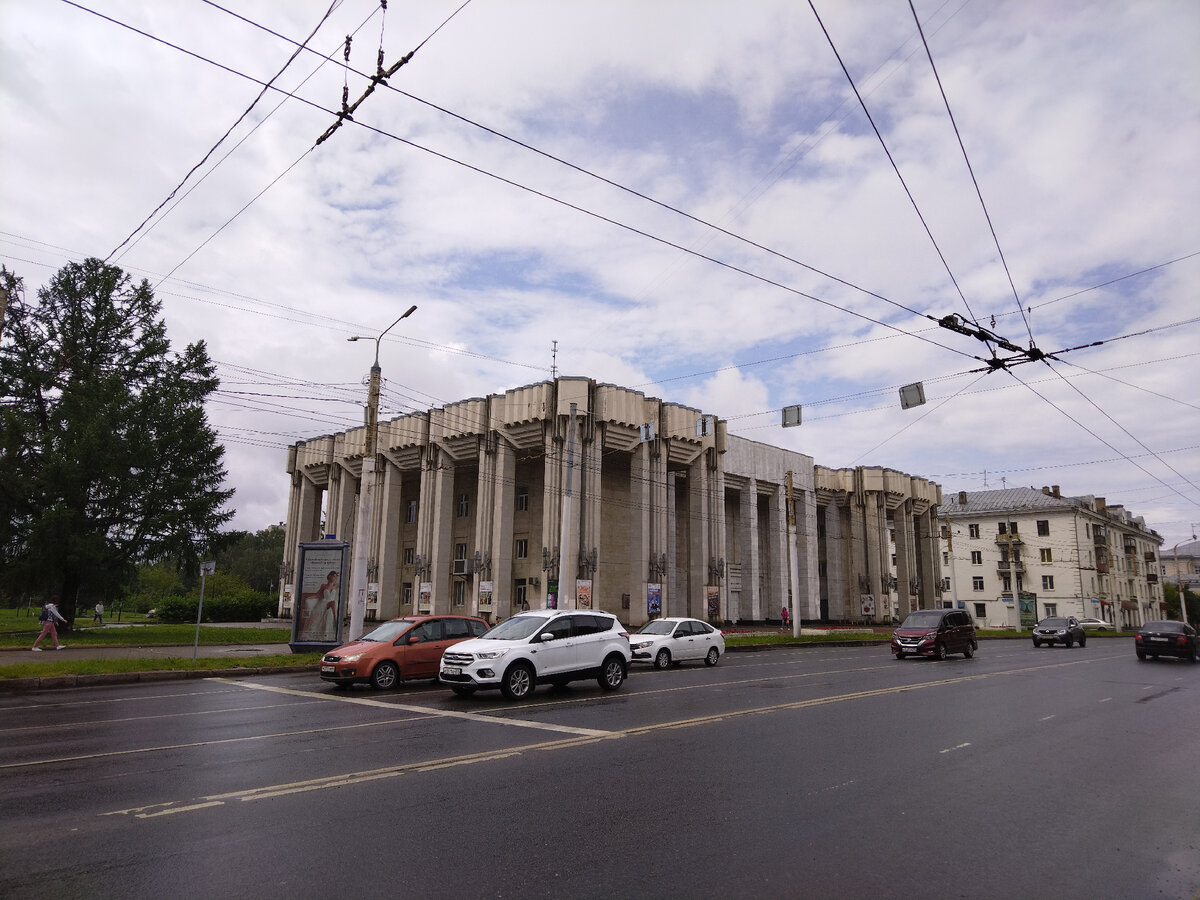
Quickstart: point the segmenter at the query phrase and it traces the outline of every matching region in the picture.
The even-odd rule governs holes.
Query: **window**
[[[528,559],[528,539],[517,539],[515,543],[515,557],[518,559]]]
[[[402,605],[411,605],[413,597],[413,586],[411,582],[404,582],[402,586]]]
[[[973,590],[978,591],[984,590],[984,578],[980,576],[975,576],[977,577],[973,577],[972,582]]]
[[[461,619],[447,618],[442,621],[444,631],[443,634],[443,639],[469,638],[473,636],[471,626],[472,623],[465,619]]]
[[[456,513],[458,517],[465,517],[469,515],[469,494],[465,493],[459,493],[457,500],[457,506]]]
[[[453,604],[457,607],[463,607],[465,603],[466,580],[458,580],[454,582],[453,593]]]
[[[1045,611],[1045,616],[1048,617],[1057,615],[1057,609],[1056,604],[1052,603],[1044,603],[1043,607]]]
[[[983,565],[982,551],[971,551],[971,561],[972,565]]]
[[[1046,591],[1054,591],[1054,575],[1042,575],[1042,589]]]
[[[529,498],[528,492],[528,488],[524,486],[518,486],[515,501],[516,511],[527,511]]]
[[[1037,520],[1036,524],[1037,528],[1037,536],[1048,536],[1050,532],[1048,520]]]
[[[889,531],[889,539],[890,543],[895,544],[895,528],[891,528]]]
[[[897,564],[897,554],[891,554],[891,564],[892,568],[895,568]]]
[[[414,565],[414,547],[405,547],[403,553],[403,561],[405,565]]]
[[[527,585],[525,579],[521,579],[516,582],[514,591],[513,606],[514,610],[528,609],[526,594],[527,590]]]
[[[455,560],[465,560],[467,557],[467,543],[455,543]]]
[[[975,603],[974,606],[975,612],[974,614],[976,619],[986,619],[986,604],[982,603]]]
[[[968,533],[970,538],[980,538],[980,528],[979,524],[968,524]]]
[[[1003,592],[1007,593],[1011,593],[1012,588],[1011,585],[1011,576],[1005,575],[1001,577],[1003,583],[1002,588]]]
[[[998,522],[998,534],[1007,534],[1007,522]]]
[[[949,552],[943,552],[943,564],[949,566]]]
[[[1052,548],[1041,548],[1040,550],[1041,562],[1046,563],[1053,563]]]

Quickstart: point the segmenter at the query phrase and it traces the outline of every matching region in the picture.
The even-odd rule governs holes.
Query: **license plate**
[[[1162,637],[1150,637],[1149,640],[1153,642],[1168,642],[1170,638]]]
[[[451,675],[461,675],[461,667],[453,666],[447,666],[442,669],[444,674]]]
[[[335,669],[334,665],[322,665],[320,671],[323,673],[334,673]]]

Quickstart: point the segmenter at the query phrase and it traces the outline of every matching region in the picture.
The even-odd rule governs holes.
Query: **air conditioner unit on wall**
[[[467,559],[455,559],[452,564],[452,575],[467,575],[469,562]]]

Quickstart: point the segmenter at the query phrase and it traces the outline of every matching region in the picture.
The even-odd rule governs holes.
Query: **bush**
[[[274,597],[247,589],[243,589],[230,594],[211,596],[206,592],[202,613],[202,622],[257,622],[270,615],[276,610],[276,601]],[[170,624],[195,623],[199,596],[199,592],[185,597],[164,597],[156,608],[156,617],[161,622]]]

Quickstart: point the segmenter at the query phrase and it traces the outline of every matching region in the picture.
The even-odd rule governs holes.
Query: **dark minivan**
[[[971,658],[978,646],[974,624],[969,614],[961,610],[936,609],[912,611],[892,636],[890,649],[898,660],[908,655],[933,656],[943,661],[950,653],[961,653],[967,658]]]

